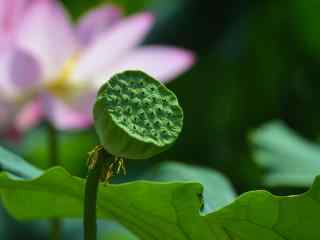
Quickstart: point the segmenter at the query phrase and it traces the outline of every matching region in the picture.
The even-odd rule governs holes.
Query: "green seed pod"
[[[101,143],[107,151],[115,156],[131,159],[144,159],[149,158],[167,149],[174,143],[181,131],[183,123],[183,112],[174,93],[168,89],[161,83],[144,73],[139,71],[126,71],[115,75],[100,88],[94,108],[94,113],[95,127]]]

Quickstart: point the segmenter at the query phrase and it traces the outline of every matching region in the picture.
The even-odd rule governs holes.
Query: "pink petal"
[[[1,98],[9,100],[10,99],[12,100],[24,94],[30,89],[38,85],[40,81],[41,73],[40,67],[37,61],[29,54],[11,45],[11,46],[6,49],[2,49],[0,52],[0,90]]]
[[[47,80],[55,77],[57,73],[61,70],[62,66],[69,57],[73,54],[76,49],[75,37],[71,27],[71,24],[62,7],[57,2],[45,1],[37,1],[29,10],[26,14],[24,20],[20,26],[17,35],[17,41],[21,47],[31,52],[41,63],[44,73],[45,79]]]
[[[89,47],[83,54],[76,68],[72,77],[73,81],[86,81],[92,77],[96,72],[100,72],[115,61],[119,60],[123,55],[142,41],[150,29],[153,23],[153,16],[149,13],[142,13],[144,14],[135,15],[124,20],[112,26],[110,30],[105,33],[100,35]]]
[[[26,12],[27,12],[32,5],[40,1],[53,1],[51,0],[0,0],[0,42],[1,46],[5,41],[11,41],[15,40],[13,38],[16,31],[20,23],[22,22]]]
[[[0,5],[1,3],[0,12],[0,32],[3,33],[8,33],[14,30],[14,29],[21,20],[24,14],[24,13],[28,6],[31,1],[29,0],[1,0]]]
[[[31,1],[25,0],[0,0],[0,44],[2,48],[5,42],[6,43],[12,41],[12,38],[15,32],[18,25],[22,20],[25,12]]]
[[[110,6],[105,6],[92,10],[88,14],[81,18],[77,28],[78,37],[83,45],[86,45],[94,40],[98,36],[120,20],[121,16],[121,10],[117,7],[108,5]]]
[[[91,110],[89,111],[87,110],[92,108],[93,104],[94,98],[90,99],[90,104],[85,104],[82,107],[80,98],[78,105],[75,105],[65,102],[61,99],[56,98],[51,96],[47,96],[46,102],[46,106],[47,116],[57,128],[62,130],[73,129],[86,128],[92,125],[92,121]]]
[[[177,48],[160,46],[151,46],[147,47],[143,47],[132,50],[130,53],[115,64],[106,70],[105,74],[102,74],[102,77],[97,79],[96,84],[97,87],[101,86],[105,81],[115,74],[127,70],[141,70],[145,72],[159,80],[165,82],[173,79],[190,68],[193,64],[195,60],[194,55],[189,51]]]
[[[24,107],[20,113],[16,116],[15,124],[16,128],[20,131],[22,131],[35,126],[38,124],[43,117],[43,105],[40,99],[37,99],[33,101],[24,106]]]
[[[4,48],[0,50],[0,128],[6,127],[13,124],[13,120],[14,120],[17,113],[20,109],[23,102],[20,100],[25,100],[24,96],[33,88],[39,84],[41,75],[40,68],[36,60],[31,56],[20,49],[16,48],[11,44],[8,48]],[[16,99],[20,99],[19,103]]]

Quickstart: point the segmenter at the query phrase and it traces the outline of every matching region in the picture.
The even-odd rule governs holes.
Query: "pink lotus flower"
[[[8,18],[0,5],[0,35],[5,32],[6,37],[0,37],[0,120],[2,125],[7,114],[18,107],[24,106],[15,117],[15,125],[24,129],[34,125],[44,118],[49,119],[57,128],[64,129],[89,127],[92,123],[91,110],[97,89],[113,74],[121,71],[137,69],[144,71],[164,82],[170,80],[190,68],[194,61],[193,55],[188,51],[177,48],[164,46],[139,46],[153,25],[154,19],[151,13],[142,13],[124,18],[118,8],[113,6],[107,6],[91,11],[73,27],[65,11],[57,2],[48,0],[35,0],[22,5],[23,0],[0,0],[2,5],[10,7],[14,13]]]
[[[29,86],[32,87],[34,82],[38,81],[40,76],[40,69],[36,60],[32,55],[24,51],[18,46],[15,43],[13,39],[17,28],[26,11],[34,4],[36,0],[0,0],[0,94],[0,129],[4,129],[11,123],[12,119],[17,111],[19,105],[17,99],[19,96],[23,96],[23,92],[28,89]]]

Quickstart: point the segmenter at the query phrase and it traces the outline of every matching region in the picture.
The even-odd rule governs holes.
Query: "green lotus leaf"
[[[189,182],[172,182],[162,183],[147,181],[138,181],[122,184],[100,184],[97,202],[98,217],[102,219],[112,219],[117,221],[142,240],[162,239],[195,240],[201,239],[208,240],[227,240],[231,239],[252,240],[292,240],[301,239],[316,240],[320,239],[320,231],[318,231],[318,223],[320,219],[320,177],[317,177],[310,190],[303,194],[285,197],[279,197],[265,191],[254,191],[243,194],[230,204],[206,215],[201,212],[203,187],[199,183]],[[23,179],[4,172],[0,174],[0,195],[3,204],[10,214],[19,219],[77,218],[81,218],[83,214],[84,184],[85,180],[71,175],[64,169],[60,167],[55,167],[44,172],[39,176],[38,171],[33,171],[31,166],[27,166],[23,159],[19,159],[19,167],[32,170],[28,178]],[[5,151],[3,156],[16,158],[10,152]],[[6,158],[1,158],[0,162],[5,162]],[[214,181],[211,186],[216,186]],[[1,154],[4,149],[0,149]]]
[[[200,214],[202,186],[198,183],[184,182],[159,183],[147,181],[139,181],[123,184],[109,185],[101,184],[97,201],[98,217],[104,219],[113,219],[119,222],[142,240],[162,239],[193,240],[203,239],[208,240],[238,239],[245,240],[292,240],[301,239],[316,240],[320,239],[320,231],[318,231],[318,223],[320,219],[320,178],[317,178],[311,189],[307,192],[300,195],[284,197],[275,196],[265,191],[255,191],[246,193],[227,206],[215,212],[205,215]],[[19,219],[43,219],[57,217],[69,218],[74,217],[82,217],[84,180],[73,176],[60,167],[56,167],[46,171],[43,175],[32,180],[24,180],[13,178],[5,173],[0,174],[0,192],[4,206],[12,215]]]
[[[212,169],[196,166],[175,162],[163,162],[148,170],[144,176],[144,178],[154,181],[190,181],[199,182],[204,188],[203,196],[204,200],[204,205],[203,212],[207,213],[221,208],[232,202],[236,196],[235,192],[231,184],[227,178],[219,172]]]
[[[310,187],[314,179],[320,172],[320,147],[319,145],[304,138],[280,121],[272,121],[259,128],[250,134],[250,140],[253,146],[253,156],[255,161],[262,167],[267,170],[263,178],[264,184],[272,187],[277,186]]]

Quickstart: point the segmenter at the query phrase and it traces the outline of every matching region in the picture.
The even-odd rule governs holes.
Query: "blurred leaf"
[[[86,169],[86,165],[87,153],[98,143],[94,131],[88,130],[82,130],[84,131],[72,132],[58,132],[58,140],[59,158],[61,162],[61,165],[74,175],[81,176],[85,175]],[[25,136],[21,145],[21,150],[23,157],[33,164],[40,168],[44,169],[48,167],[48,139],[46,129],[43,127],[31,131]],[[75,150],[69,150],[71,149],[77,149]]]
[[[294,0],[289,3],[292,8],[293,18],[295,26],[295,30],[297,31],[298,35],[301,39],[303,41],[302,46],[305,47],[309,54],[316,56],[320,54],[320,34],[319,30],[320,18],[319,13],[320,5],[320,1],[316,0],[307,0],[309,1],[301,0]]]
[[[19,177],[30,178],[36,177],[41,175],[41,171],[24,160],[16,155],[8,151],[2,147],[0,145],[0,170],[2,169],[19,176]]]
[[[262,127],[251,134],[250,137],[251,142],[256,146],[253,153],[257,163],[268,170],[264,179],[264,184],[271,186],[296,186],[301,187],[310,186],[315,176],[320,175],[320,146],[307,141],[295,133],[281,122],[272,122]]]
[[[212,210],[216,210],[225,206],[234,200],[235,196],[236,196],[231,184],[223,175],[216,171],[207,168],[197,167],[180,163],[170,162],[165,162],[154,168],[146,175],[148,179],[158,181],[193,181],[201,183],[204,187],[204,191],[203,195],[205,207],[205,212],[211,212]]]
[[[89,10],[88,9],[96,7],[104,2],[104,0],[77,0],[76,4],[75,1],[64,0],[60,0],[66,7],[72,16],[73,18],[77,18]]]
[[[73,18],[77,19],[78,18],[89,10],[95,8],[104,4],[113,4],[121,7],[123,10],[125,14],[130,14],[134,13],[138,11],[141,11],[148,7],[153,3],[157,1],[155,0],[133,0],[135,1],[129,0],[77,0],[77,4],[73,1],[63,0],[61,0],[71,14]]]
[[[112,3],[120,6],[124,9],[127,14],[131,14],[138,11],[141,11],[148,7],[153,3],[157,1],[153,0],[133,0],[135,1],[129,0],[105,0],[105,2],[110,3]]]
[[[195,239],[213,239],[280,240],[284,239],[289,240],[303,239],[316,240],[320,238],[320,233],[318,229],[318,223],[320,219],[320,178],[317,178],[310,191],[300,195],[285,197],[277,197],[265,191],[258,191],[246,193],[241,196],[231,204],[216,212],[203,216],[198,215],[201,202],[199,198],[202,188],[200,184],[194,183],[158,183],[142,181],[116,185],[100,185],[98,200],[98,214],[100,218],[112,218],[118,221],[132,231],[141,239]],[[63,217],[81,217],[82,213],[84,180],[70,175],[62,168],[56,167],[45,172],[42,176],[31,181],[25,181],[14,179],[5,173],[0,175],[0,185],[3,202],[8,211],[16,217],[21,219]]]
[[[99,224],[98,229],[101,229],[103,233],[98,239],[105,240],[137,240],[139,239],[135,236],[125,228],[122,226],[116,223],[109,221],[99,221]]]
[[[97,239],[100,240],[138,240],[138,238],[127,229],[125,227],[121,225],[117,222],[111,219],[104,219],[102,220],[97,220]],[[83,239],[84,237],[83,226],[83,221],[79,219],[73,220],[67,220],[69,221],[75,222],[79,224],[73,228],[75,229],[70,229],[69,234],[64,236],[66,240],[71,239]],[[75,232],[77,232],[78,233],[76,238],[74,238]],[[65,229],[65,225],[64,223],[64,227]]]

